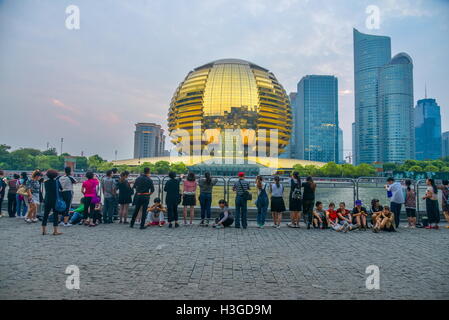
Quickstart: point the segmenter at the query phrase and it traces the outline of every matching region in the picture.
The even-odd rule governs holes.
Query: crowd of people
[[[8,211],[9,217],[23,218],[29,224],[38,222],[39,205],[43,204],[42,227],[42,235],[48,234],[46,228],[49,221],[53,224],[53,235],[60,235],[59,226],[69,227],[76,224],[95,227],[99,224],[111,224],[115,220],[132,228],[137,224],[141,230],[151,226],[178,228],[181,224],[188,225],[194,224],[198,187],[201,212],[200,226],[211,226],[215,228],[233,227],[246,229],[248,225],[248,201],[254,201],[257,208],[257,228],[264,228],[269,208],[271,214],[274,228],[280,228],[284,212],[289,211],[290,217],[287,227],[299,228],[302,215],[307,229],[330,229],[339,232],[346,232],[358,229],[365,231],[370,229],[374,232],[386,231],[391,232],[396,231],[400,223],[400,212],[404,205],[408,223],[406,227],[417,228],[416,209],[417,195],[411,180],[406,180],[404,185],[392,178],[388,178],[385,187],[390,204],[382,206],[378,199],[373,199],[368,209],[360,200],[356,200],[352,209],[347,209],[345,202],[336,203],[331,202],[326,206],[320,201],[316,201],[316,190],[317,186],[312,177],[307,177],[303,182],[297,172],[292,173],[288,197],[288,211],[284,198],[284,187],[279,176],[273,176],[273,182],[266,181],[266,177],[258,176],[253,186],[241,171],[232,187],[235,197],[235,210],[231,211],[226,200],[222,199],[218,200],[219,214],[212,220],[213,187],[218,184],[218,179],[213,177],[207,172],[199,180],[192,171],[185,176],[170,172],[162,190],[166,193],[165,204],[156,196],[150,205],[151,197],[155,191],[149,168],[145,168],[140,176],[133,182],[129,178],[130,174],[126,171],[119,173],[117,169],[108,170],[101,179],[92,172],[87,172],[81,187],[82,198],[78,207],[71,209],[76,179],[72,176],[71,167],[66,167],[62,176],[55,170],[40,171],[36,169],[29,177],[26,172],[6,178],[0,169],[0,217],[2,204],[7,189]],[[433,179],[426,179],[427,188],[423,199],[426,205],[425,229],[439,229],[440,215],[438,193],[442,193],[443,213],[449,223],[449,183],[446,179],[438,187]],[[130,222],[128,215],[130,205],[134,206]],[[253,200],[252,187],[257,191],[257,197]],[[178,208],[182,205],[182,217],[178,217]]]

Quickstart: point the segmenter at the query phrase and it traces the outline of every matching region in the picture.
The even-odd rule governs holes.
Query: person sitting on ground
[[[228,207],[228,203],[224,200],[223,199],[219,201],[220,213],[219,217],[215,219],[215,224],[212,226],[215,228],[223,228],[228,227],[232,225],[234,221],[234,217],[233,216],[230,212]]]
[[[338,232],[341,231],[347,232],[349,227],[348,228],[348,223],[344,220],[343,216],[335,210],[335,205],[332,201],[329,205],[329,208],[326,212],[326,217],[328,225],[333,229]],[[338,223],[342,220],[344,223],[342,224]]]
[[[149,207],[147,211],[148,211],[150,221],[147,224],[147,226],[151,226],[158,225],[161,227],[165,224],[165,220],[164,213],[168,212],[167,211],[166,209],[162,204],[160,198],[155,198],[154,200],[154,204],[150,207]]]
[[[82,221],[84,210],[83,198],[81,198],[80,203],[80,205],[75,209],[69,212],[69,217],[70,215],[69,222],[71,225],[80,224],[80,225],[83,224]]]
[[[316,228],[324,229],[328,228],[326,216],[326,212],[323,208],[323,206],[322,202],[318,201],[317,201],[315,205],[315,209],[313,212],[313,227]]]
[[[375,226],[377,217],[380,215],[383,210],[383,206],[381,204],[380,206],[380,201],[377,199],[372,199],[371,204],[371,212],[370,210],[371,218],[371,222],[372,226]]]
[[[353,221],[353,225],[355,222],[356,227],[360,228],[362,230],[366,231],[367,229],[367,212],[366,208],[362,206],[362,201],[360,200],[356,200],[354,209],[353,209],[352,213]]]
[[[380,214],[376,220],[376,224],[373,229],[373,232],[378,233],[376,232],[383,231],[394,232],[396,231],[394,226],[395,222],[393,213],[388,206],[384,206],[383,210]]]
[[[356,229],[355,225],[352,223],[353,221],[352,215],[350,210],[346,209],[346,205],[345,202],[340,202],[339,204],[339,208],[337,209],[337,213],[339,213],[341,217],[339,221],[340,224],[348,224],[348,230],[352,230]]]

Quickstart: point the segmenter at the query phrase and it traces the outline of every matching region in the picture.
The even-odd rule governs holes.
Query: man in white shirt
[[[388,196],[390,200],[390,206],[391,210],[394,214],[396,228],[398,228],[400,220],[400,214],[402,205],[405,201],[404,196],[402,185],[398,182],[397,181],[396,183],[394,178],[391,177],[387,179],[386,191],[387,189],[388,193]]]

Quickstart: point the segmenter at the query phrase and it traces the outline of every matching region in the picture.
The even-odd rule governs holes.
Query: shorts
[[[416,209],[412,208],[406,208],[406,211],[407,217],[416,217]]]

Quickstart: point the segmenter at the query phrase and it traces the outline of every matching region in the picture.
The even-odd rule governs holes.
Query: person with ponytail
[[[231,226],[234,221],[234,217],[233,216],[229,210],[227,201],[226,201],[222,199],[222,200],[219,201],[220,213],[219,217],[215,219],[215,225],[214,223],[213,227],[218,229],[223,228]]]
[[[271,197],[271,212],[273,217],[273,221],[274,223],[273,227],[278,228],[280,228],[280,226],[282,218],[282,213],[286,210],[284,201],[283,196],[284,187],[283,186],[280,182],[280,180],[279,176],[275,176],[274,179],[274,183],[270,185]]]
[[[299,224],[301,216],[302,206],[301,180],[299,176],[299,173],[295,171],[292,175],[290,182],[291,187],[289,197],[289,209],[291,217],[291,223],[288,224],[288,227],[299,228]]]
[[[211,172],[206,172],[203,179],[202,177],[199,181],[200,194],[199,198],[201,209],[201,219],[200,226],[208,226],[211,218],[211,214],[212,194],[213,186],[217,184],[218,180],[216,178],[212,179],[210,173]]]
[[[426,229],[439,229],[438,225],[440,218],[438,199],[438,189],[435,183],[434,179],[428,178],[426,181],[427,188],[425,196],[423,198],[426,202],[426,210],[429,223]]]

